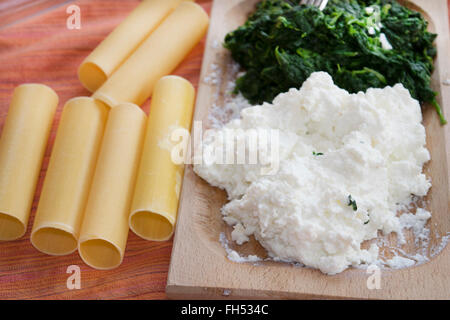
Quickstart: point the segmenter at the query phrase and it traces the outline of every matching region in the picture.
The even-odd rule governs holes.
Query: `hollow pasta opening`
[[[5,213],[0,212],[0,240],[5,241],[14,240],[21,237],[25,232],[25,227],[23,223],[17,218]]]
[[[70,233],[60,229],[52,227],[45,227],[35,231],[32,235],[31,240],[34,246],[39,250],[47,254],[54,255],[62,255],[69,254],[76,250],[77,246],[77,240],[74,235]]]
[[[111,243],[105,240],[99,239],[92,239],[80,243],[79,247],[79,251],[80,255],[84,261],[86,263],[92,267],[98,269],[111,269],[120,265],[121,261],[121,254],[118,248]]]
[[[160,214],[145,210],[135,212],[131,217],[130,222],[130,227],[134,233],[143,238],[148,240],[152,240],[161,241],[169,239],[172,235],[173,231],[173,226],[171,222],[166,218]]]

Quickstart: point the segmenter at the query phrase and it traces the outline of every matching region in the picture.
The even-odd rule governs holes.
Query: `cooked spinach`
[[[433,45],[436,35],[427,31],[427,22],[420,13],[411,10],[401,5],[394,0],[330,0],[324,11],[312,6],[298,5],[298,1],[280,0],[263,0],[257,6],[256,10],[248,19],[245,24],[228,34],[223,45],[230,50],[233,58],[246,70],[245,74],[237,79],[235,92],[240,92],[252,103],[271,102],[275,96],[294,87],[300,87],[313,71],[326,71],[332,76],[336,85],[353,93],[366,90],[371,87],[380,88],[401,83],[409,90],[412,96],[422,102],[429,102],[436,108],[442,124],[446,123],[440,107],[436,100],[436,94],[430,87],[431,76],[436,50]]]
[[[353,199],[351,195],[349,195],[348,198],[348,203],[347,205],[352,207],[353,211],[357,211],[357,204],[355,200]]]

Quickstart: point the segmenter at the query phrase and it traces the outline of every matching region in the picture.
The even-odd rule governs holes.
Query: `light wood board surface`
[[[170,298],[351,298],[388,299],[449,299],[450,250],[448,246],[439,254],[433,257],[425,264],[402,270],[382,269],[381,274],[381,290],[368,290],[367,279],[371,275],[360,269],[349,269],[336,276],[327,276],[318,271],[275,262],[263,262],[257,265],[233,262],[227,259],[225,250],[219,242],[221,232],[229,236],[229,229],[221,219],[220,208],[227,200],[224,192],[210,186],[193,172],[192,166],[187,166],[179,210],[179,217],[172,254],[167,287],[167,293]],[[431,235],[431,247],[438,245],[441,237],[450,231],[449,205],[450,125],[441,126],[433,108],[424,105],[424,122],[427,132],[427,146],[431,153],[432,160],[423,169],[432,180],[433,186],[426,198],[427,208],[434,214],[428,225]],[[211,21],[202,67],[201,80],[213,72],[213,64],[219,65],[222,70],[226,70],[230,58],[227,52],[219,44],[223,41],[225,34],[244,22],[248,13],[254,9],[255,0],[214,0]],[[446,118],[450,120],[450,86],[444,84],[445,80],[450,78],[450,52],[449,31],[446,0],[415,0],[406,4],[422,12],[430,23],[430,30],[439,34],[436,42],[438,53],[432,83],[433,88],[439,92],[439,102],[445,111]],[[213,103],[220,103],[227,83],[216,85],[200,81],[194,120],[203,121],[204,129],[208,128],[208,112]],[[253,253],[264,254],[264,250],[254,241],[240,248],[232,248],[247,254]],[[414,252],[414,245],[409,243],[405,249]],[[388,241],[393,241],[393,237],[388,237]]]
[[[9,242],[0,242],[0,300],[5,299],[166,299],[165,288],[173,240],[162,242],[154,242],[143,240],[130,231],[123,263],[119,268],[107,271],[99,271],[91,268],[83,263],[77,252],[67,256],[56,257],[46,255],[36,250],[30,243],[30,234],[36,209],[60,117],[64,103],[72,97],[91,95],[80,83],[77,76],[77,68],[86,56],[137,6],[140,0],[79,0],[75,1],[57,0],[0,0],[0,133],[3,128],[14,88],[19,84],[31,82],[43,83],[52,87],[58,93],[60,100],[36,191],[31,215],[26,234],[20,240]],[[173,73],[186,78],[197,87],[204,48],[203,40]],[[81,12],[81,30],[70,30],[66,28],[67,15],[66,8],[72,4],[79,5]],[[65,272],[70,265],[79,266],[81,271],[81,289],[69,290],[66,285],[67,279],[72,275]],[[211,5],[211,0],[196,0],[209,13]],[[145,112],[149,112],[149,101],[142,106]]]

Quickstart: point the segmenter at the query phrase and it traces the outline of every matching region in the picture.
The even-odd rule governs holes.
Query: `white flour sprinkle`
[[[241,256],[239,253],[229,247],[229,243],[227,238],[225,234],[222,232],[219,237],[220,242],[224,248],[227,254],[227,258],[232,261],[235,262],[239,263],[250,262],[258,262],[264,260],[255,255],[250,255],[246,257]]]
[[[223,292],[223,296],[229,296],[231,294],[231,290],[225,289]]]
[[[402,268],[409,267],[413,266],[415,263],[415,261],[411,259],[406,258],[399,256],[395,256],[395,257],[385,262],[393,269],[398,269]]]

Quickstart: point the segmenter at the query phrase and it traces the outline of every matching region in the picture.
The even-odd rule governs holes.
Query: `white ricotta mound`
[[[431,184],[422,172],[422,166],[431,158],[425,146],[425,134],[419,102],[412,98],[407,90],[400,84],[382,89],[370,89],[365,93],[350,94],[334,85],[331,77],[325,72],[317,72],[312,74],[299,90],[293,89],[276,97],[272,104],[266,103],[241,110],[241,118],[233,120],[220,129],[279,129],[279,170],[273,175],[262,175],[261,165],[239,164],[198,164],[193,167],[197,174],[211,184],[226,190],[230,200],[222,209],[224,220],[235,228],[231,237],[239,244],[243,244],[251,234],[266,248],[270,256],[285,261],[299,262],[328,274],[336,274],[351,266],[377,261],[378,247],[373,244],[369,250],[361,249],[361,242],[377,237],[377,230],[401,233],[401,221],[396,215],[398,208],[411,202],[411,195],[426,196]],[[213,135],[205,137],[203,150],[221,148],[228,143],[225,139],[215,139]],[[357,204],[357,211],[348,205],[350,194]]]

